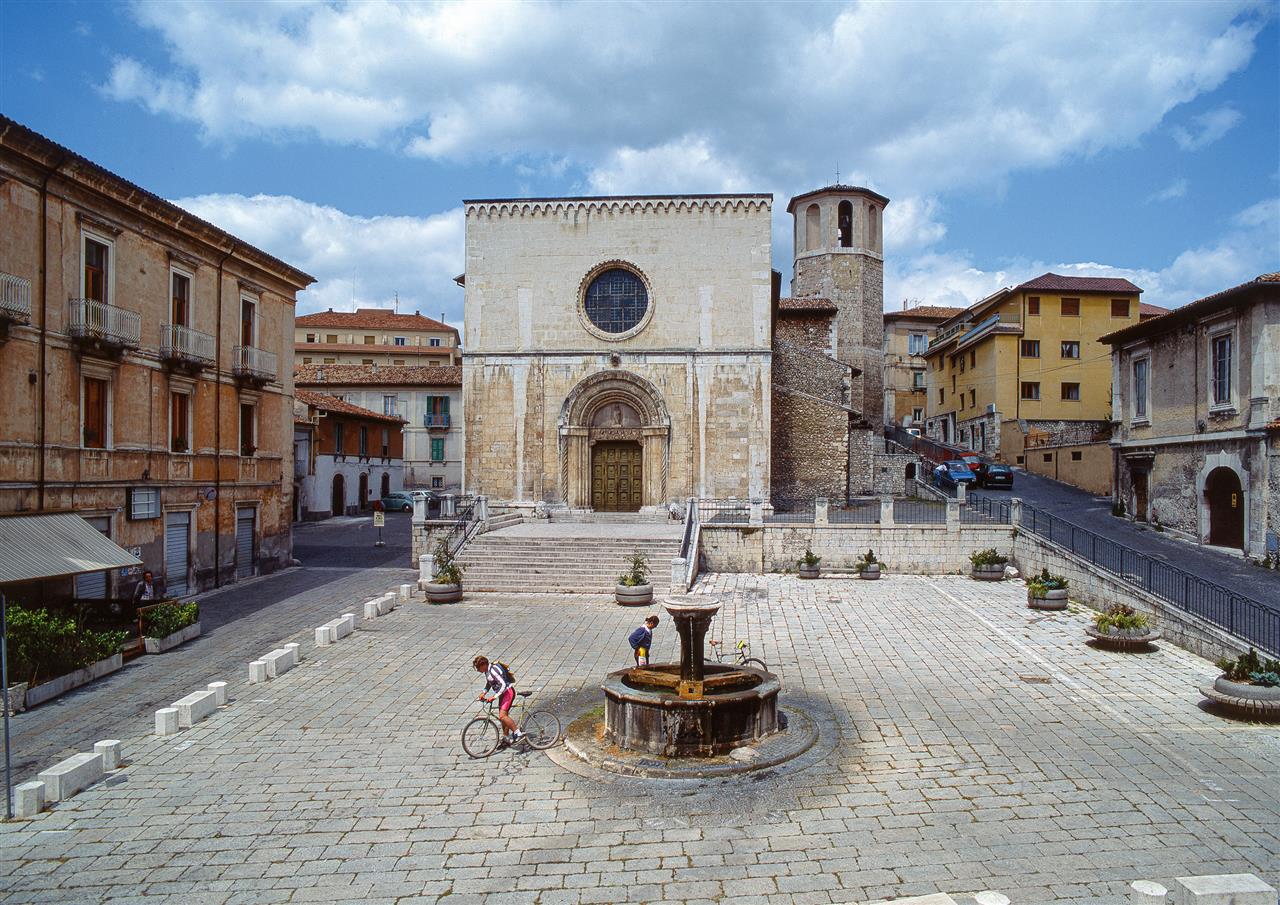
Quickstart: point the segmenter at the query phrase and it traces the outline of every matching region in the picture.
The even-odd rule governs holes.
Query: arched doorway
[[[1240,479],[1233,469],[1226,467],[1217,467],[1210,472],[1206,479],[1204,496],[1209,518],[1208,542],[1212,545],[1240,549],[1244,548],[1244,500]]]
[[[345,483],[342,474],[335,474],[333,480],[331,500],[331,515],[336,516],[345,515]]]
[[[592,508],[597,511],[638,512],[643,503],[643,455],[641,443],[633,441],[603,441],[591,445],[592,461],[591,492]]]
[[[368,473],[361,473],[359,477],[359,490],[358,505],[360,509],[366,508],[368,501],[368,494],[369,486]]]
[[[905,467],[905,479],[909,481],[916,478],[917,467],[915,462],[908,462]]]
[[[381,497],[387,497],[390,493],[390,478],[389,473],[383,472],[381,479]]]

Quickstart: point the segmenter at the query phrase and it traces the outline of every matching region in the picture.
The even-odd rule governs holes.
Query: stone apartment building
[[[918,305],[907,308],[904,302],[903,310],[884,313],[884,417],[886,423],[904,427],[917,427],[923,429],[927,407],[927,365],[924,355],[935,335],[939,324],[961,313],[964,309],[946,306]]]
[[[366,409],[403,418],[403,486],[457,493],[461,489],[463,444],[462,393],[462,366],[391,366],[375,365],[300,365],[295,368],[296,387],[325,393]]]
[[[74,511],[164,577],[171,593],[189,593],[287,565],[291,559],[292,381],[289,363],[295,297],[313,278],[9,119],[0,116],[0,374],[6,402],[0,409],[0,513]],[[77,579],[74,592],[85,599],[127,594],[131,578],[103,573]]]
[[[1112,332],[1101,338],[1111,349],[1113,392],[1116,399],[1110,448],[1115,460],[1113,494],[1131,518],[1154,523],[1196,542],[1243,551],[1256,559],[1280,554],[1280,273],[1271,273],[1199,300],[1147,321]]]
[[[937,334],[925,351],[927,393],[924,434],[933,439],[963,447],[1015,464],[1024,464],[1026,445],[1047,437],[1089,441],[1107,430],[1111,413],[1110,354],[1099,336],[1140,322],[1140,289],[1125,279],[1064,276],[1048,273],[1017,286],[1002,289],[937,325]]]
[[[295,438],[295,460],[294,479],[298,501],[296,515],[298,521],[328,518],[335,515],[353,515],[369,508],[374,500],[403,489],[403,454],[402,419],[396,414],[381,414],[332,395],[299,388],[295,392],[294,418]]]
[[[377,308],[358,308],[352,312],[329,311],[298,316],[295,321],[295,365],[451,366],[461,364],[460,338],[457,330],[443,322],[420,314],[400,314],[392,310]]]

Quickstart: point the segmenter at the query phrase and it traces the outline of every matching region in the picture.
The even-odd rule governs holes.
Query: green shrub
[[[459,566],[450,555],[446,538],[441,538],[433,555],[435,570],[435,575],[431,582],[441,584],[451,584],[460,585],[463,577],[463,567]]]
[[[1224,677],[1234,681],[1245,682],[1252,681],[1256,684],[1268,685],[1268,681],[1259,681],[1253,677],[1259,675],[1266,676],[1280,674],[1280,660],[1260,658],[1254,649],[1250,648],[1247,652],[1234,659],[1223,657],[1216,662],[1217,667],[1222,670]]]
[[[856,562],[857,568],[859,572],[864,571],[873,566],[882,564],[877,559],[873,551],[869,549],[866,554],[862,555]]]
[[[810,547],[807,546],[804,555],[797,561],[797,565],[801,565],[810,567],[818,565],[821,561],[821,557],[814,554]]]
[[[1100,633],[1109,634],[1114,630],[1118,632],[1133,631],[1131,632],[1144,631],[1150,624],[1149,617],[1126,605],[1117,604],[1110,607],[1104,612],[1095,617],[1095,626]]]
[[[637,550],[630,557],[628,569],[616,580],[619,585],[627,587],[635,587],[647,584],[650,572],[647,555]]]
[[[974,552],[969,556],[971,563],[974,567],[983,566],[999,565],[1003,566],[1008,562],[1007,558],[1000,554],[993,548],[989,548],[984,550]]]
[[[116,654],[128,635],[123,631],[95,631],[78,627],[72,618],[48,610],[15,606],[8,610],[8,652],[11,680],[15,682],[27,681],[32,686],[88,666]]]
[[[184,604],[173,602],[159,604],[142,614],[142,633],[144,637],[163,638],[176,633],[198,621],[199,617],[198,605],[194,600]]]
[[[1265,687],[1280,687],[1280,671],[1262,671],[1253,673],[1249,676],[1253,684]]]

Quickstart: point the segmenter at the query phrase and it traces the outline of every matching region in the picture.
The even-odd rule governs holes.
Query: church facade
[[[846,291],[840,243],[858,234],[840,201],[860,201],[864,225],[867,202],[875,206],[876,229],[885,199],[861,189],[834,187],[799,198],[831,207],[831,215],[800,250],[792,290],[835,297],[787,307],[771,264],[771,194],[741,194],[466,200],[463,384],[465,439],[463,484],[466,490],[510,507],[545,505],[600,511],[653,511],[688,498],[770,499],[779,429],[774,415],[776,334],[798,308],[806,312],[806,355],[820,355],[823,367],[789,365],[787,373],[823,372],[820,408],[829,464],[807,469],[801,452],[788,448],[788,490],[805,492],[805,471],[813,471],[812,489],[828,494],[849,487],[849,426],[879,422],[880,388],[864,387],[858,376],[868,371],[867,335],[880,329],[879,273],[863,266],[854,291]],[[843,312],[839,306],[852,300],[875,311]],[[814,394],[798,388],[810,409]]]

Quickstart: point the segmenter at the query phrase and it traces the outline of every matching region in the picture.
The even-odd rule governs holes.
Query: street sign
[[[380,528],[385,525],[385,513],[381,511],[375,511],[373,517],[373,525]]]

